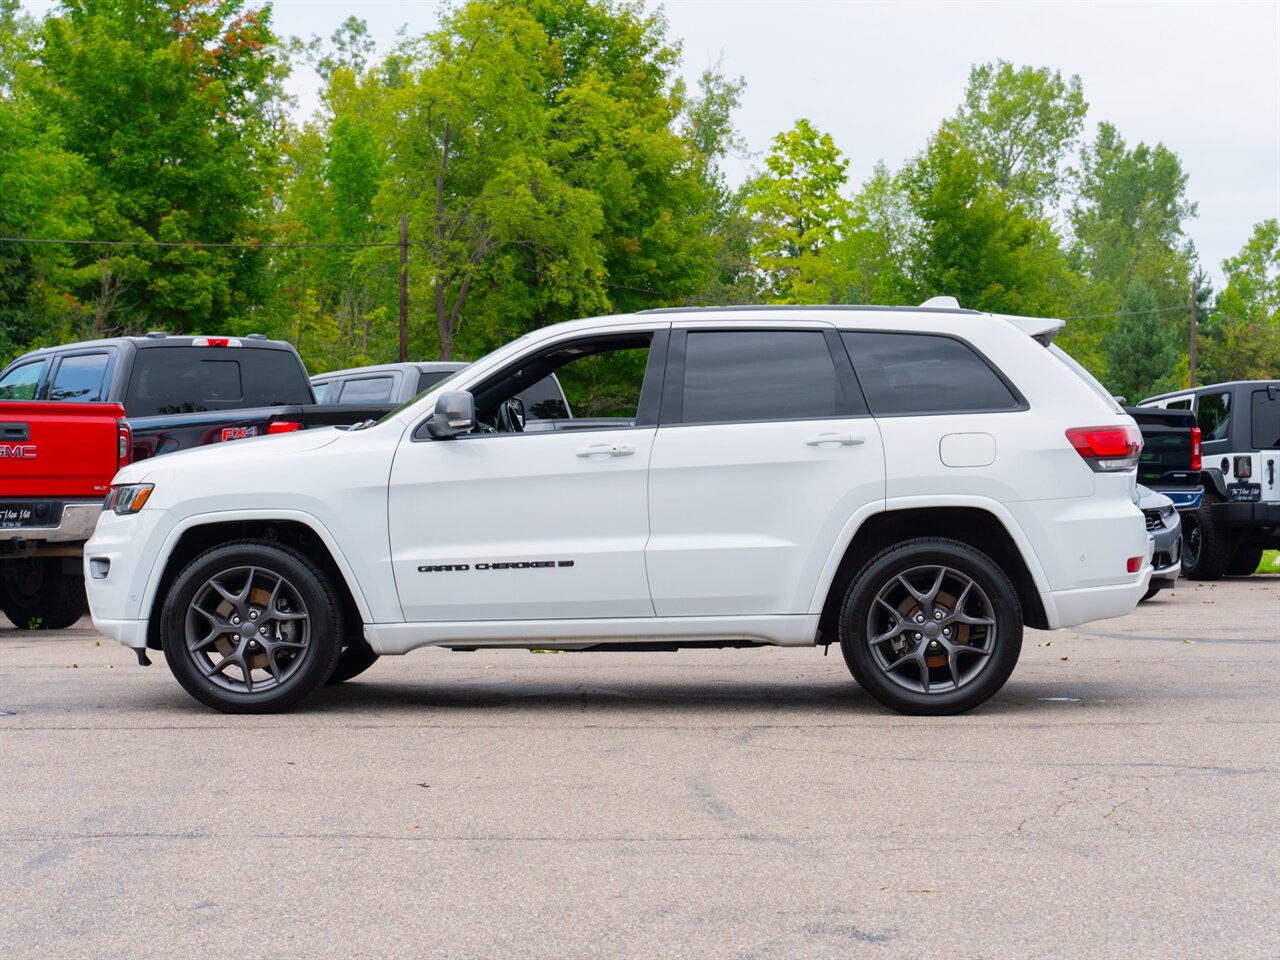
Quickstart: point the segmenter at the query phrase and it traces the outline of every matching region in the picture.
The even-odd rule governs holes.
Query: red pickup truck
[[[60,629],[71,625],[86,612],[81,556],[83,544],[92,534],[115,471],[129,461],[133,441],[123,406],[113,403],[18,402],[0,401],[0,608],[19,629]]]

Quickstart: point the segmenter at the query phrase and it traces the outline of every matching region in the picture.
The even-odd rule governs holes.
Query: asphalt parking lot
[[[1004,692],[977,712],[957,718],[906,718],[885,712],[850,682],[838,652],[766,649],[633,654],[419,653],[381,661],[360,680],[322,692],[297,713],[268,717],[222,717],[188,699],[160,662],[146,670],[86,622],[54,635],[0,630],[0,764],[3,770],[0,956],[23,957],[963,957],[1275,957],[1280,951],[1276,889],[1280,874],[1280,576],[1195,585],[1184,582],[1126,618],[1053,633],[1028,632],[1020,665]]]

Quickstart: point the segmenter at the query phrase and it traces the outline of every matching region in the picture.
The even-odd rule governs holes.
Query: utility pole
[[[408,214],[401,214],[401,363],[408,361]],[[1196,379],[1196,362],[1194,358],[1196,354],[1196,347],[1192,339],[1192,380]],[[1193,305],[1192,311],[1197,310]],[[1192,317],[1197,316],[1192,312]],[[1193,320],[1192,325],[1197,322]]]
[[[1190,319],[1191,323],[1190,336],[1189,368],[1190,376],[1190,387],[1195,389],[1197,377],[1197,330],[1198,294],[1196,280],[1193,276],[1191,286]]]

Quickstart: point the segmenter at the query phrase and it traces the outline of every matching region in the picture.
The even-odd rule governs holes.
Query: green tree
[[[1154,293],[1141,279],[1134,279],[1122,304],[1123,315],[1103,340],[1107,364],[1107,385],[1113,394],[1125,396],[1131,404],[1151,395],[1173,389],[1177,386],[1175,373],[1179,358],[1176,335],[1168,320],[1158,312]]]
[[[909,247],[913,241],[915,227],[901,178],[892,175],[882,160],[853,200],[837,251],[843,265],[843,273],[848,279],[845,302],[895,305],[907,302],[909,285],[905,271]]]
[[[86,175],[79,192],[89,200],[94,235],[101,239],[221,243],[249,240],[258,235],[274,181],[277,158],[275,101],[279,70],[266,11],[245,10],[241,0],[65,0],[39,26],[32,60],[18,69],[17,88],[32,99],[49,131],[56,131],[64,149],[84,161]],[[91,305],[95,332],[155,325],[179,331],[249,313],[263,299],[264,255],[230,248],[91,248],[77,257],[77,270],[66,287],[78,303]]]
[[[1061,165],[1076,143],[1087,111],[1079,75],[1064,80],[1060,72],[1026,66],[1016,68],[1006,60],[972,66],[964,100],[953,121],[961,138],[982,161],[985,174],[1001,189],[1032,212],[1042,213],[1060,198]]]
[[[908,279],[914,303],[936,295],[953,295],[966,307],[999,312],[1050,316],[1061,313],[1070,280],[1058,238],[1045,218],[1033,216],[985,176],[982,161],[952,128],[945,124],[926,149],[902,174],[907,203],[918,224],[908,257]]]
[[[1216,302],[1217,324],[1204,342],[1202,382],[1275,378],[1280,372],[1280,220],[1270,218],[1255,225],[1252,235],[1237,255],[1222,262],[1226,283]]]
[[[745,208],[753,223],[752,257],[759,274],[763,294],[769,301],[781,303],[829,303],[840,296],[846,283],[837,270],[838,259],[832,255],[841,226],[849,212],[849,201],[841,194],[847,180],[847,162],[830,137],[813,126],[807,119],[800,119],[791,130],[778,134],[765,161],[766,170],[752,180],[746,192]]]

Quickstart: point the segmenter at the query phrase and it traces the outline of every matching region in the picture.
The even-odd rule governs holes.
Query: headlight
[[[112,486],[104,502],[104,510],[109,510],[119,515],[135,514],[142,509],[152,492],[154,485],[147,483]]]
[[[1166,505],[1160,509],[1160,515],[1162,519],[1167,520],[1173,517],[1176,511],[1173,505]]]

